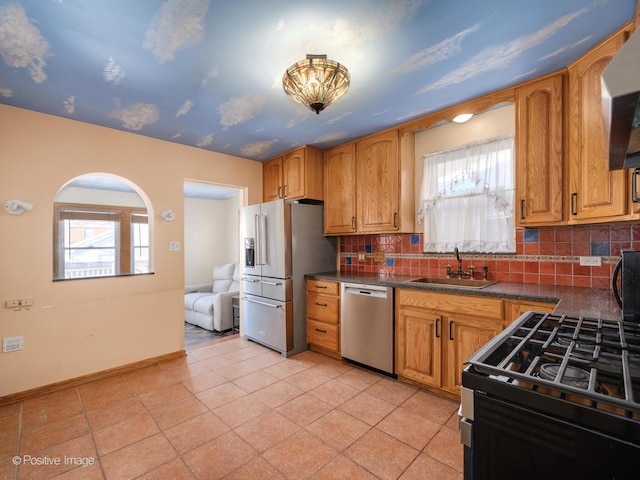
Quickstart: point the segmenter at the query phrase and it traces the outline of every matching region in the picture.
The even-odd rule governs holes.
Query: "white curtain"
[[[419,218],[424,227],[424,252],[451,252],[456,246],[462,252],[479,252],[484,253],[515,252],[514,195],[515,176],[514,171],[514,135],[508,135],[466,145],[442,152],[424,155],[424,171],[421,192]]]

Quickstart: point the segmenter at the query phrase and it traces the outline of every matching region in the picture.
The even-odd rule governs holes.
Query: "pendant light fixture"
[[[350,81],[349,73],[346,67],[332,60],[327,60],[327,55],[308,54],[305,60],[296,63],[289,67],[283,77],[283,86],[285,93],[295,101],[313,110],[317,114],[343,95],[349,89]]]

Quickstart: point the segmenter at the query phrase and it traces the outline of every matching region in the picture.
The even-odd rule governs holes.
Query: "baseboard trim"
[[[135,370],[163,362],[180,358],[186,356],[185,350],[181,350],[175,352],[158,356],[98,372],[85,375],[20,392],[0,397],[0,407],[27,399],[51,393],[68,388],[126,373]]]

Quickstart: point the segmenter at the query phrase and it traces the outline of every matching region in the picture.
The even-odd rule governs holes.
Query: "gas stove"
[[[635,478],[635,459],[640,458],[640,324],[629,322],[568,316],[551,313],[527,312],[469,358],[462,375],[460,422],[462,440],[465,445],[465,479],[501,479],[578,478],[609,479]]]
[[[629,417],[640,418],[640,325],[627,322],[566,316],[550,313],[528,312],[466,361],[474,370],[520,387]]]

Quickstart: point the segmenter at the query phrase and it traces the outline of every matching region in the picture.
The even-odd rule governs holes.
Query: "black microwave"
[[[627,321],[640,322],[640,251],[630,251],[623,251],[620,259],[614,269],[612,280],[612,289],[615,298],[622,311],[623,321]]]

